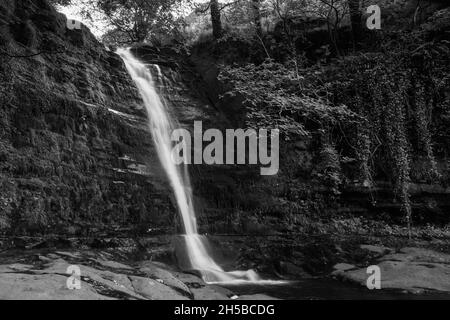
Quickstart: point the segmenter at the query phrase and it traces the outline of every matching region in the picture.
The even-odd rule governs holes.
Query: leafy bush
[[[218,79],[231,85],[232,89],[225,94],[230,95],[240,95],[245,98],[244,103],[247,113],[246,123],[249,128],[278,128],[283,138],[289,140],[297,136],[310,135],[311,131],[315,131],[320,129],[330,131],[342,121],[353,123],[357,120],[358,116],[343,105],[333,106],[323,99],[313,97],[314,91],[305,88],[303,78],[299,78],[294,71],[281,64],[268,60],[259,65],[249,64],[241,67],[231,66],[224,66]]]
[[[411,209],[408,190],[411,179],[411,164],[415,157],[422,156],[428,159],[428,182],[437,182],[441,175],[437,167],[436,154],[447,155],[449,150],[448,109],[449,101],[448,90],[449,84],[450,49],[448,40],[433,37],[434,32],[426,26],[420,30],[412,33],[392,33],[384,35],[380,52],[362,53],[347,57],[325,68],[315,67],[317,72],[310,72],[307,83],[314,88],[321,87],[320,94],[327,97],[334,104],[344,103],[353,111],[365,119],[358,126],[357,134],[351,138],[356,157],[360,161],[361,177],[371,185],[373,175],[382,174],[386,177],[392,177],[395,189],[401,201],[408,222],[411,222]],[[450,22],[446,28],[450,29]]]

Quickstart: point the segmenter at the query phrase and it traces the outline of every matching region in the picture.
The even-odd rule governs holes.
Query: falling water
[[[170,137],[171,133],[174,129],[172,121],[165,105],[156,90],[152,75],[146,65],[134,57],[129,49],[119,49],[117,52],[122,58],[130,75],[137,87],[144,102],[148,115],[148,123],[158,155],[160,161],[171,183],[182,219],[185,233],[182,237],[186,251],[187,264],[189,269],[200,271],[204,280],[209,283],[216,282],[225,282],[258,281],[259,277],[253,270],[225,272],[214,260],[209,254],[207,248],[208,247],[206,238],[198,234],[195,214],[192,197],[191,189],[186,167],[182,167],[184,171],[184,179],[179,167],[173,163],[171,156],[172,143]],[[161,76],[161,72],[158,66],[158,76]]]

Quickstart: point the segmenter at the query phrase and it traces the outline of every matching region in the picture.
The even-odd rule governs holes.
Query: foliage
[[[247,126],[252,127],[270,127],[280,129],[282,135],[287,141],[299,135],[309,135],[311,130],[321,129],[330,131],[341,121],[356,122],[356,115],[343,105],[332,106],[325,100],[313,97],[313,92],[303,89],[303,82],[298,79],[294,71],[281,64],[268,60],[260,65],[249,64],[241,67],[224,66],[220,75],[219,79],[234,86],[227,94],[232,95],[242,95],[245,99],[244,103],[247,111]]]
[[[340,193],[339,189],[342,182],[340,160],[340,156],[334,146],[328,143],[324,143],[319,155],[318,171],[316,174],[320,179],[325,186],[335,195],[339,195]]]
[[[427,159],[428,167],[426,175],[419,177],[431,183],[439,182],[442,174],[436,157],[447,157],[450,152],[450,130],[448,126],[450,98],[448,91],[450,84],[450,41],[441,35],[450,28],[448,15],[437,14],[431,21],[438,20],[438,22],[424,24],[422,28],[413,32],[400,32],[378,33],[377,38],[378,48],[370,52],[362,52],[347,56],[326,65],[319,63],[296,72],[292,64],[282,64],[269,60],[259,65],[227,66],[222,69],[221,80],[233,85],[228,94],[243,95],[247,109],[247,125],[255,127],[279,127],[286,139],[293,139],[297,136],[320,132],[322,139],[317,175],[325,174],[326,185],[337,191],[342,181],[340,173],[340,158],[356,159],[359,169],[359,179],[363,187],[372,188],[376,179],[391,179],[394,190],[399,200],[409,228],[412,221],[412,211],[409,191],[411,181],[419,176],[414,171],[415,162],[419,159]]]
[[[408,223],[411,223],[411,207],[409,197],[409,184],[411,180],[411,166],[413,157],[422,156],[428,160],[428,181],[434,183],[440,178],[435,157],[435,145],[439,144],[440,153],[448,154],[448,138],[448,129],[444,129],[442,116],[448,114],[448,96],[446,92],[449,85],[449,47],[447,41],[429,41],[429,32],[423,30],[415,33],[400,33],[386,34],[381,42],[382,46],[380,52],[361,54],[347,57],[309,77],[308,82],[313,87],[319,85],[323,88],[321,93],[335,103],[345,103],[353,111],[367,119],[359,125],[357,135],[351,140],[356,141],[354,148],[357,158],[360,162],[361,176],[369,187],[372,183],[372,171],[392,178]]]
[[[181,24],[181,20],[177,16],[177,11],[182,0],[154,0],[150,1],[144,0],[82,0],[82,13],[88,20],[98,22],[107,26],[109,31],[105,33],[105,42],[117,44],[134,43],[140,43],[155,37],[165,37],[176,34]]]

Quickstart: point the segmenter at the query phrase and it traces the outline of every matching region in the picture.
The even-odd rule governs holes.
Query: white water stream
[[[171,154],[172,150],[172,143],[170,137],[174,128],[172,120],[165,104],[158,93],[151,73],[145,64],[135,58],[128,49],[120,49],[116,52],[121,56],[132,79],[136,85],[142,98],[148,114],[148,123],[158,155],[160,161],[167,175],[174,193],[184,226],[185,233],[182,237],[184,243],[185,255],[187,258],[188,268],[200,272],[204,280],[209,283],[232,282],[255,282],[260,281],[259,277],[253,270],[225,272],[214,260],[207,251],[208,246],[206,237],[200,236],[197,231],[197,225],[190,184],[189,177],[186,166],[176,166],[172,160]],[[157,65],[158,77],[162,76],[161,71]]]

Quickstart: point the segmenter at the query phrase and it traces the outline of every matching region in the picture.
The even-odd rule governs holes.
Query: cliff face
[[[151,143],[151,138],[146,126],[146,115],[137,92],[120,58],[104,48],[84,26],[80,30],[67,28],[66,17],[56,12],[45,0],[8,0],[0,2],[0,229],[0,233],[10,233],[16,235],[52,232],[79,235],[131,228],[146,230],[151,227],[169,225],[176,211],[171,203],[169,190]]]
[[[141,99],[119,56],[105,49],[83,25],[81,30],[67,28],[66,18],[54,10],[45,0],[4,1],[0,6],[0,85],[1,120],[0,135],[0,234],[31,235],[55,233],[83,236],[137,232],[176,232],[181,230],[173,196],[153,145]],[[169,103],[171,110],[181,127],[192,129],[195,120],[202,120],[204,129],[211,127],[222,129],[240,127],[227,119],[233,112],[227,114],[212,106],[204,82],[190,65],[186,55],[180,55],[172,51],[164,52],[142,46],[133,52],[149,63],[160,64],[164,77],[157,80],[161,93]],[[229,221],[240,201],[238,186],[242,177],[254,175],[247,167],[219,166],[204,166],[191,167],[196,207],[201,225],[211,230],[226,230],[221,221]]]
[[[157,157],[146,123],[146,114],[139,95],[120,58],[103,47],[86,28],[70,30],[65,19],[43,0],[7,0],[0,3],[0,234],[23,235],[57,233],[79,236],[155,231],[174,232],[180,225],[171,190]],[[342,167],[348,182],[339,196],[330,191],[325,182],[316,177],[322,165],[316,137],[281,145],[280,175],[272,177],[259,177],[259,166],[191,166],[191,172],[197,212],[202,230],[212,232],[270,232],[303,225],[306,214],[318,212],[329,219],[336,213],[376,214],[395,213],[400,221],[401,215],[390,185],[380,180],[375,206],[368,189],[350,182],[352,168]],[[212,127],[221,129],[242,127],[245,111],[241,97],[221,96],[226,90],[226,85],[218,81],[217,59],[207,50],[194,50],[192,56],[171,50],[142,47],[133,52],[142,59],[161,66],[164,77],[158,80],[160,88],[180,126],[191,129],[195,120],[202,120],[204,129]],[[448,221],[449,189],[442,186],[426,185],[416,179],[411,191],[419,218],[415,221]],[[444,167],[448,159],[439,159]]]
[[[372,187],[360,180],[358,162],[344,154],[336,154],[338,168],[333,167],[335,162],[321,156],[320,132],[312,131],[311,137],[285,143],[281,142],[280,163],[280,172],[278,176],[265,179],[255,179],[247,183],[238,184],[241,188],[234,197],[239,217],[250,217],[249,212],[253,212],[266,224],[271,221],[275,227],[296,225],[302,227],[312,212],[315,217],[319,216],[330,225],[335,222],[329,220],[337,219],[347,216],[368,216],[373,219],[386,221],[390,224],[404,224],[402,206],[395,192],[392,177],[382,164],[375,166],[376,178]],[[440,179],[431,180],[426,177],[429,161],[415,145],[411,147],[410,181],[408,189],[415,226],[430,223],[445,225],[449,222],[450,199],[448,153],[448,139],[437,138],[433,147],[436,151],[436,165],[441,175]],[[211,101],[232,119],[233,115],[242,121],[245,115],[245,97],[241,98],[228,94],[226,84],[217,80],[222,65],[231,65],[235,62],[246,63],[257,63],[257,59],[249,55],[248,43],[225,39],[219,43],[209,42],[198,43],[192,51],[191,60],[207,84]],[[444,38],[449,26],[448,22],[449,10],[435,10],[446,5],[438,1],[423,2],[419,13],[429,10],[423,18],[433,16],[424,23],[422,18],[417,20],[418,25],[413,31],[416,35],[421,32],[428,34],[431,43]],[[387,16],[396,12],[411,23],[414,12],[413,1],[399,1],[396,6],[391,6],[383,13]],[[433,113],[433,121],[448,123],[447,111],[437,111]],[[400,22],[395,19],[384,23],[387,29],[397,32],[396,25]],[[328,179],[333,174],[338,172],[338,184],[333,187],[334,180]],[[347,100],[338,102],[345,104],[352,104],[351,97],[347,96]],[[325,67],[330,67],[333,72],[339,73],[332,63]],[[442,101],[448,96],[448,90],[443,90]],[[443,102],[443,110],[447,110],[448,103]],[[305,72],[315,72],[313,68]],[[408,24],[408,29],[414,25]]]

